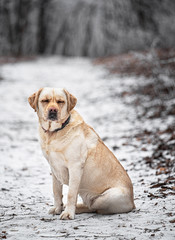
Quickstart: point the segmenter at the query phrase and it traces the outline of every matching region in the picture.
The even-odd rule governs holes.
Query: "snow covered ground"
[[[109,76],[106,70],[100,66],[94,66],[89,59],[62,58],[53,57],[39,59],[29,62],[24,62],[12,64],[5,64],[0,67],[0,94],[1,98],[0,105],[0,186],[0,239],[6,238],[11,240],[40,239],[116,239],[140,239],[144,240],[151,239],[163,239],[170,240],[175,238],[175,228],[173,228],[173,212],[175,212],[175,201],[173,195],[169,195],[165,198],[151,198],[147,196],[156,190],[150,188],[150,183],[157,179],[155,171],[146,166],[143,160],[145,155],[151,154],[151,150],[145,153],[140,144],[134,137],[131,143],[132,137],[142,128],[148,129],[162,123],[155,121],[142,123],[137,120],[133,107],[125,104],[120,96],[121,92],[125,91],[132,85],[137,84],[138,79],[130,77]],[[58,216],[48,215],[48,210],[53,205],[52,187],[49,167],[41,152],[38,141],[37,124],[37,116],[27,102],[29,96],[43,86],[64,87],[77,97],[78,103],[76,107],[87,123],[91,125],[115,154],[127,170],[132,180],[134,186],[136,210],[126,214],[107,215],[87,214],[77,215],[74,221],[61,221]],[[66,186],[63,192],[67,192]]]

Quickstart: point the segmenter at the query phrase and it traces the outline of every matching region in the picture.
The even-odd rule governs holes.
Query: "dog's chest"
[[[56,177],[62,184],[67,184],[68,186],[69,178],[67,163],[63,154],[54,152],[51,152],[49,156],[49,157],[48,161],[52,170],[52,171]]]
[[[66,157],[65,159],[64,148],[65,148],[64,143],[62,143],[58,141],[53,141],[49,142],[49,144],[45,141],[41,141],[41,146],[43,154],[47,160],[50,165],[52,171],[58,180],[63,184],[68,184],[69,180],[69,177],[67,163],[68,163]]]
[[[43,153],[47,160],[50,165],[52,171],[56,177],[62,184],[67,184],[68,186],[69,178],[68,169],[66,160],[64,156],[64,154],[56,152],[50,152],[48,155],[43,149]]]

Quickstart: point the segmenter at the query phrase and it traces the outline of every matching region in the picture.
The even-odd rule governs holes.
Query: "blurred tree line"
[[[24,55],[47,54],[56,54],[68,56],[88,56],[92,57],[113,55],[130,50],[142,50],[156,45],[156,46],[165,48],[174,46],[175,28],[175,1],[171,0],[0,0],[0,56],[14,55],[19,56]]]

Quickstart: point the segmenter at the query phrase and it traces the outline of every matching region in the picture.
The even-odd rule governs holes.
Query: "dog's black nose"
[[[48,119],[50,120],[54,120],[52,121],[57,120],[57,114],[58,110],[55,108],[53,107],[49,109]]]

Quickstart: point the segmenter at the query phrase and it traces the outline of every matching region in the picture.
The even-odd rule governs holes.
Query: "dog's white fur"
[[[37,112],[39,119],[39,128],[41,148],[45,157],[48,161],[51,168],[53,181],[54,207],[48,212],[52,214],[61,214],[59,219],[74,219],[75,213],[88,212],[95,212],[103,214],[123,213],[131,211],[135,207],[133,197],[133,187],[129,176],[110,150],[105,145],[95,131],[85,123],[81,116],[73,109],[76,104],[76,98],[64,89],[54,88],[43,88],[29,97],[29,103]],[[62,185],[66,183],[69,187],[67,199],[67,204],[63,212],[62,195]],[[51,106],[58,110],[58,120],[52,121],[48,119],[48,112]],[[70,121],[61,131],[54,131],[55,129],[60,128],[69,116],[71,116]],[[81,196],[84,204],[76,205],[78,193]],[[46,98],[49,102],[44,102]]]

